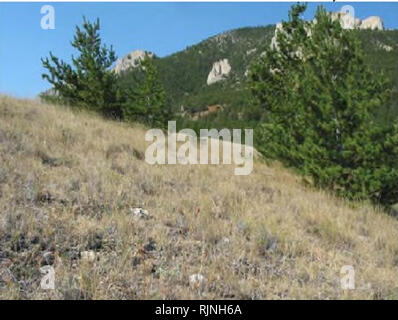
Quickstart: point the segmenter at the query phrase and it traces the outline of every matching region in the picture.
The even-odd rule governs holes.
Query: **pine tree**
[[[81,107],[97,111],[107,115],[120,116],[120,108],[118,104],[118,99],[121,93],[118,90],[116,83],[116,75],[109,69],[116,60],[115,52],[112,47],[108,48],[107,46],[103,45],[99,34],[100,26],[99,18],[93,24],[84,18],[82,29],[77,25],[74,38],[71,44],[78,52],[79,54],[76,58],[72,56],[72,65],[66,63],[55,56],[50,52],[50,58],[42,59],[43,66],[48,70],[48,74],[43,74],[42,77],[50,82],[60,98],[62,102],[75,106]]]
[[[372,73],[364,61],[363,54],[356,30],[345,30],[322,7],[318,8],[314,22],[305,21],[299,17],[306,10],[306,5],[293,5],[288,19],[276,33],[276,41],[251,68],[250,89],[258,105],[264,111],[266,120],[258,129],[260,149],[267,157],[280,160],[286,165],[295,167],[313,178],[315,185],[332,189],[338,194],[351,199],[367,199],[388,204],[398,201],[398,126],[383,127],[375,121],[375,113],[390,102],[391,86],[383,75]]]
[[[123,105],[123,115],[126,120],[133,121],[140,121],[152,125],[164,126],[169,116],[169,110],[166,106],[166,96],[165,91],[159,79],[158,71],[154,63],[152,58],[147,55],[139,62],[138,67],[129,74],[132,80],[132,85],[125,90],[127,97],[125,102]]]

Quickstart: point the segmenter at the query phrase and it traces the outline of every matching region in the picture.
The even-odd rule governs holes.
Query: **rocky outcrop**
[[[331,15],[333,20],[338,19],[340,19],[340,23],[344,30],[345,29],[353,29],[357,28],[361,29],[380,30],[384,30],[384,25],[380,17],[376,16],[371,16],[363,20],[356,18],[352,15],[348,13],[344,12],[332,12]]]
[[[282,23],[277,23],[275,29],[273,38],[271,40],[271,48],[275,50],[278,50],[279,48],[278,44],[277,37],[278,32],[282,31],[283,27]]]
[[[332,12],[331,15],[333,21],[338,20],[339,20],[341,25],[343,29],[352,29],[360,27],[361,23],[361,20],[348,13],[344,12]]]
[[[384,25],[380,17],[376,16],[371,16],[363,20],[356,18],[351,14],[347,12],[331,12],[330,14],[333,21],[339,20],[341,25],[343,29],[361,29],[380,30],[384,30]],[[271,48],[278,50],[278,45],[277,36],[278,32],[283,31],[283,27],[282,23],[277,23],[276,26],[274,35],[271,41]],[[307,27],[306,29],[308,37],[311,37],[311,27]],[[313,25],[317,23],[315,17],[312,21]],[[386,48],[387,52],[390,49]]]
[[[331,12],[332,21],[339,20],[341,25],[343,29],[361,29],[380,30],[384,30],[384,26],[383,22],[381,18],[377,16],[371,16],[363,20],[356,18],[351,14],[347,12]],[[276,36],[278,32],[282,30],[282,26],[281,22],[276,24],[275,32],[274,36],[271,41],[271,47],[277,49],[278,45],[277,44]],[[312,23],[316,24],[316,19],[313,19]],[[308,36],[310,36],[310,30],[307,31]]]
[[[256,52],[257,50],[257,48],[254,48],[246,51],[246,55],[250,55]]]
[[[207,81],[207,85],[210,85],[224,79],[228,76],[232,69],[228,61],[228,59],[223,59],[214,63],[210,72],[208,75]]]
[[[131,68],[137,67],[139,62],[144,59],[144,58],[146,54],[151,58],[155,55],[151,52],[140,50],[136,50],[131,52],[122,58],[117,60],[116,64],[114,68],[114,69],[116,73],[120,73]]]
[[[359,27],[361,29],[380,30],[384,30],[384,25],[380,17],[376,16],[372,16],[362,20],[362,21]]]
[[[379,41],[377,43],[378,48],[387,52],[391,52],[391,51],[395,49],[391,46],[386,44],[384,44]]]

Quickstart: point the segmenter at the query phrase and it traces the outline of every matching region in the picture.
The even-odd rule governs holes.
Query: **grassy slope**
[[[198,166],[149,166],[138,155],[145,150],[144,128],[105,121],[99,117],[29,101],[0,96],[0,298],[211,298],[363,298],[368,299],[397,298],[398,276],[398,221],[365,205],[357,204],[355,209],[325,193],[305,188],[296,176],[276,164],[271,166],[256,162],[251,176],[234,176],[232,167]],[[46,251],[53,251],[56,276],[56,291],[43,291],[39,289],[41,275],[39,269]],[[345,292],[340,289],[340,268],[347,264],[355,266],[357,290]],[[152,219],[133,218],[129,211],[130,206],[141,206],[149,210]],[[207,280],[203,288],[189,285],[189,275],[202,273]],[[80,257],[79,252],[90,250],[96,251],[96,260],[91,262]],[[150,252],[144,253],[142,248],[152,241],[155,245]]]

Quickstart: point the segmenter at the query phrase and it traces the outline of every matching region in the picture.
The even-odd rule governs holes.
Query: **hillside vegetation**
[[[178,119],[178,128],[190,127],[197,131],[201,128],[214,128],[221,129],[225,127],[244,128],[253,128],[265,118],[264,113],[253,105],[253,99],[247,87],[247,72],[251,64],[257,60],[270,45],[275,29],[275,25],[249,27],[231,30],[213,36],[183,50],[162,58],[154,57],[153,61],[159,72],[159,76],[165,90],[167,98],[167,105],[174,113],[183,115]],[[357,30],[357,34],[362,46],[366,63],[375,73],[384,72],[391,83],[397,83],[398,75],[398,30]],[[210,85],[206,85],[206,80],[214,62],[221,59],[228,59],[232,69],[229,75],[224,80]],[[393,100],[378,111],[377,118],[381,123],[390,123],[398,114],[398,92],[395,84]],[[195,113],[205,110],[210,105],[219,105],[223,108],[219,111],[193,120]],[[134,87],[133,79],[134,70],[126,73],[122,76],[122,82]]]
[[[237,29],[228,31],[209,38],[195,45],[188,47],[184,50],[165,57],[155,59],[155,63],[158,67],[167,94],[174,109],[178,111],[181,106],[191,111],[203,110],[207,105],[216,104],[226,105],[226,109],[233,109],[235,117],[250,106],[249,96],[246,90],[246,78],[245,73],[249,68],[250,64],[262,54],[270,45],[275,29],[274,24],[269,26],[251,27]],[[398,79],[398,30],[358,30],[359,35],[367,63],[376,71],[384,71],[390,79]],[[213,63],[223,58],[227,58],[232,68],[231,73],[225,81],[208,86],[206,80]],[[391,51],[385,50],[383,46],[390,47]]]
[[[255,161],[253,174],[246,176],[234,176],[232,166],[150,166],[143,159],[145,126],[110,121],[89,113],[0,95],[0,298],[120,299],[212,299],[216,298],[251,299],[398,299],[398,221],[384,213],[363,203],[349,203],[303,185],[298,177],[276,163],[268,165]],[[45,264],[54,265],[56,279],[55,290],[40,290],[40,267]],[[340,288],[340,268],[351,264],[355,269],[355,290],[345,291]],[[131,209],[139,206],[148,211],[148,215],[134,216]],[[190,283],[189,276],[201,274],[205,280],[200,283]]]

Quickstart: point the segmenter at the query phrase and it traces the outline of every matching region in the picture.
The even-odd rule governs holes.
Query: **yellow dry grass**
[[[233,166],[191,166],[175,165],[151,166],[141,159],[146,147],[144,127],[108,121],[94,115],[32,101],[0,96],[0,299],[172,299],[224,299],[398,299],[398,221],[366,204],[351,204],[321,191],[305,187],[297,176],[277,164],[267,165],[257,161],[250,176],[233,176]],[[55,290],[41,290],[39,267],[51,262],[55,270]],[[355,269],[355,290],[342,290],[340,284],[340,268],[351,264]],[[131,207],[141,207],[149,211],[150,219],[135,218],[130,212]],[[189,275],[200,274],[207,280],[201,285],[189,284]],[[85,250],[95,252],[95,260],[83,259]],[[50,262],[42,257],[47,251],[52,258]]]

